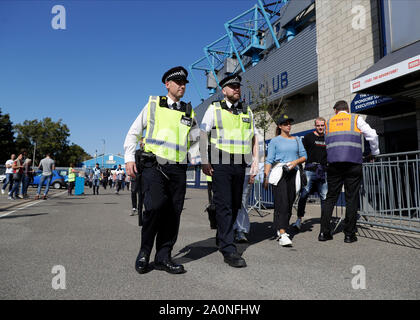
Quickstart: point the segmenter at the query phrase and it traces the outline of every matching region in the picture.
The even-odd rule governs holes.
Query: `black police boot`
[[[326,241],[334,239],[332,238],[334,237],[330,234],[332,233],[327,232],[323,233],[321,232],[318,237],[318,240],[321,241]]]
[[[357,241],[357,238],[355,234],[348,234],[350,235],[345,235],[344,242],[347,243],[352,243]]]
[[[169,259],[161,262],[155,261],[155,269],[165,271],[171,274],[181,274],[186,272],[186,271],[182,265],[175,264],[171,259]]]
[[[149,255],[141,251],[140,251],[135,263],[135,268],[138,273],[142,274],[147,272],[149,265]]]
[[[231,266],[234,267],[238,268],[243,267],[247,267],[246,262],[237,252],[233,252],[235,253],[224,254],[224,262],[225,262]]]

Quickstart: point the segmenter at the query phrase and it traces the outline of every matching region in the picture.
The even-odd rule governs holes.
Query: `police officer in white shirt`
[[[184,266],[172,262],[171,253],[178,236],[180,217],[183,208],[186,190],[187,153],[190,143],[199,139],[199,131],[197,123],[194,118],[194,113],[189,105],[181,101],[186,89],[188,72],[182,67],[174,67],[163,74],[162,81],[169,93],[165,96],[150,96],[149,101],[143,109],[128,131],[124,144],[126,169],[128,175],[134,178],[137,172],[136,161],[136,148],[139,138],[145,129],[144,151],[141,152],[140,162],[141,168],[141,181],[144,194],[144,209],[140,251],[136,259],[135,268],[138,273],[143,274],[149,270],[149,258],[156,238],[156,252],[154,260],[155,269],[162,270],[172,274],[180,274],[185,272]],[[173,130],[178,131],[171,134]]]

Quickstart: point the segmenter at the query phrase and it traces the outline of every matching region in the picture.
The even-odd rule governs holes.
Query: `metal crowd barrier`
[[[386,154],[377,156],[375,162],[368,162],[362,164],[363,176],[359,199],[359,215],[358,224],[384,227],[413,232],[420,232],[420,151]],[[265,191],[262,182],[256,181],[252,187],[248,199],[248,211],[255,210],[261,217],[269,214],[274,207],[272,185]],[[189,186],[205,188],[206,184],[200,172],[199,167],[191,167],[189,171]],[[342,192],[336,206],[335,213],[339,221],[336,226],[344,219],[345,209],[344,195]],[[317,195],[311,198],[317,202]]]
[[[247,204],[248,206],[247,210],[248,214],[251,210],[254,210],[262,217],[270,213],[263,213],[263,210],[271,209],[274,208],[274,201],[272,189],[272,185],[269,185],[268,190],[264,190],[263,183],[256,181],[253,185],[251,189]]]
[[[363,164],[363,181],[360,193],[360,208],[359,213],[365,220],[359,219],[358,223],[391,228],[407,231],[420,232],[420,184],[419,179],[420,151],[413,152],[386,154],[377,156],[375,162]]]

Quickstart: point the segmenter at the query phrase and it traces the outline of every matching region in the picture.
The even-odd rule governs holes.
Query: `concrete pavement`
[[[204,210],[207,200],[206,190],[188,189],[181,221],[180,233],[173,252],[174,261],[184,264],[187,273],[180,275],[171,275],[161,271],[154,270],[142,275],[135,272],[134,262],[139,249],[140,230],[137,216],[130,216],[131,204],[129,191],[123,191],[117,196],[112,189],[105,190],[101,187],[99,195],[92,195],[92,189],[86,188],[86,195],[68,197],[65,190],[59,190],[47,200],[23,203],[18,207],[4,209],[5,194],[0,201],[0,299],[164,299],[218,300],[339,299],[420,299],[419,276],[419,254],[420,242],[419,237],[385,232],[378,229],[359,228],[359,242],[345,245],[343,233],[335,234],[334,240],[322,243],[317,240],[319,229],[319,205],[308,205],[306,221],[301,232],[293,235],[293,247],[283,248],[275,241],[269,240],[273,233],[271,228],[272,212],[263,218],[254,212],[250,214],[251,223],[250,244],[237,244],[248,264],[247,268],[235,269],[225,264],[215,245],[215,231],[211,230]],[[64,284],[66,289],[57,288]]]

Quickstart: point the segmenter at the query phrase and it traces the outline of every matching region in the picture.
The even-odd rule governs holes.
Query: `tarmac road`
[[[215,245],[215,231],[210,229],[206,215],[203,211],[207,201],[206,190],[188,189],[181,221],[179,237],[173,252],[175,262],[184,264],[187,274],[173,275],[157,270],[141,275],[135,271],[134,264],[139,248],[140,230],[137,216],[130,216],[131,204],[129,191],[123,191],[117,196],[113,190],[100,188],[100,195],[93,196],[91,189],[86,188],[86,195],[68,197],[65,190],[54,190],[48,200],[32,201],[17,203],[12,209],[4,194],[0,200],[0,287],[0,299],[111,299],[208,300],[351,299],[420,299],[419,236],[388,233],[375,229],[359,228],[359,242],[348,244],[343,243],[344,233],[335,234],[333,241],[320,242],[316,239],[319,232],[319,206],[309,205],[303,231],[294,235],[292,248],[285,248],[269,239],[272,235],[271,225],[272,214],[262,217],[251,211],[251,231],[249,244],[237,244],[248,264],[247,268],[235,269],[225,264]]]

